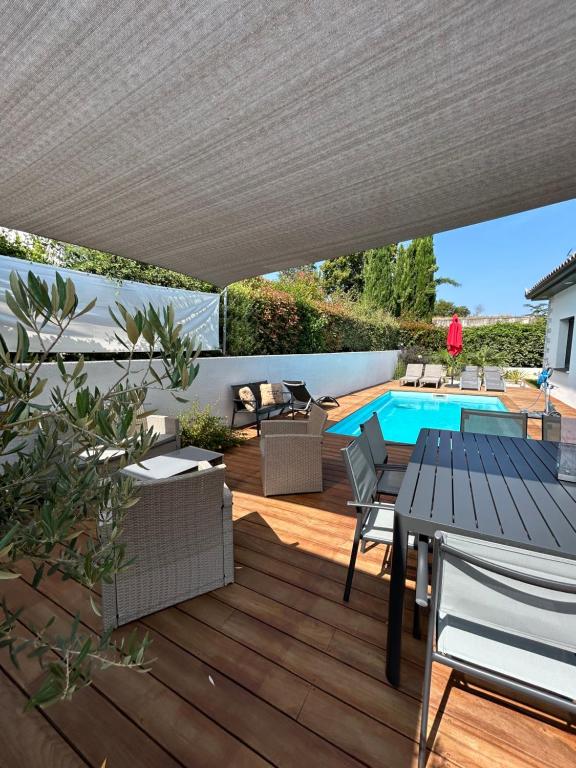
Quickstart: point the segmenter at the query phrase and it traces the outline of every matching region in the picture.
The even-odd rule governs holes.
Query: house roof
[[[576,250],[572,250],[564,261],[557,267],[541,279],[531,288],[525,291],[526,298],[533,300],[540,300],[547,299],[572,285],[576,284]]]
[[[311,3],[211,0],[195,3],[146,2],[80,3],[75,0],[53,0],[48,4],[10,3],[3,14],[0,36],[3,63],[0,96],[0,225],[92,247],[168,267],[224,285],[238,279],[453,228],[576,197],[576,112],[574,104],[576,16],[571,3],[514,0],[504,3],[416,0],[337,0]]]

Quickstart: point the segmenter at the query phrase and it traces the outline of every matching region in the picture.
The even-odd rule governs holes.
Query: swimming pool
[[[387,392],[359,409],[327,430],[332,433],[354,436],[360,435],[360,425],[370,417],[373,412],[377,413],[386,440],[414,444],[421,429],[425,427],[440,429],[459,430],[461,410],[467,408],[492,411],[508,411],[498,397],[484,396],[449,395],[419,392],[395,392]]]

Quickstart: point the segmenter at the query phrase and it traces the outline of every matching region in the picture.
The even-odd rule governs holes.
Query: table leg
[[[389,604],[386,669],[386,674],[390,683],[395,686],[399,686],[401,655],[402,627],[408,538],[407,531],[403,530],[400,520],[399,515],[394,515],[394,522]]]

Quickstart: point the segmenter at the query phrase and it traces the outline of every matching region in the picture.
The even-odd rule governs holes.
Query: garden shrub
[[[229,292],[228,315],[228,355],[250,355],[384,350],[395,349],[411,350],[424,362],[433,362],[445,347],[447,328],[414,320],[398,320],[381,311],[369,308],[362,303],[343,300],[321,301],[316,298],[312,285],[307,291],[297,284],[284,289],[260,277],[231,286]],[[546,324],[544,319],[529,324],[503,323],[463,329],[464,356],[468,362],[482,361],[506,366],[527,367],[539,366],[542,362]],[[416,362],[405,357],[403,362]]]
[[[224,451],[242,444],[246,440],[240,431],[231,429],[223,418],[212,413],[210,406],[202,408],[195,402],[190,410],[180,415],[181,439],[182,446],[192,446],[213,451]]]

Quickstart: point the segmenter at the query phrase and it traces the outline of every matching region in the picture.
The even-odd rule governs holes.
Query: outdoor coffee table
[[[391,684],[398,685],[400,674],[402,625],[408,534],[430,538],[438,531],[447,531],[554,555],[576,559],[576,484],[559,481],[556,476],[557,443],[517,438],[425,429],[421,429],[395,505],[388,627],[386,674]]]
[[[125,467],[120,471],[142,482],[149,482],[163,480],[183,473],[197,470],[200,462],[205,461],[215,466],[222,463],[223,454],[218,453],[194,447],[186,447],[167,454],[145,459],[138,464],[132,464]]]
[[[222,464],[223,460],[223,454],[191,446],[189,446],[172,452],[167,455],[172,457],[193,460],[198,462],[203,461],[208,461],[213,467]]]

